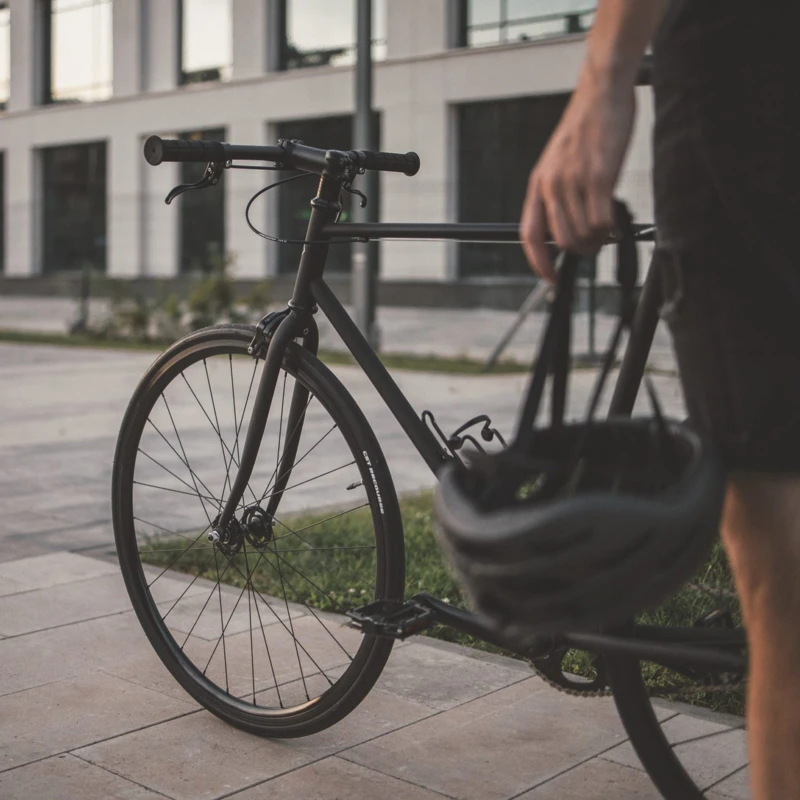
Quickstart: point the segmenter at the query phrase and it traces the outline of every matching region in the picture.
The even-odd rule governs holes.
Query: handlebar
[[[223,142],[176,140],[166,140],[154,135],[145,140],[144,155],[147,162],[154,167],[164,162],[224,162],[236,160],[265,161],[287,168],[295,168],[320,173],[324,170],[341,172],[352,166],[357,168],[388,172],[396,172],[411,176],[416,174],[421,166],[419,156],[412,152],[404,154],[382,152],[325,150],[308,146],[298,142],[283,140],[276,146],[250,146],[234,145]]]

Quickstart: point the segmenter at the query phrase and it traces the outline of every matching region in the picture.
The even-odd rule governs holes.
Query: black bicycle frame
[[[255,464],[287,346],[300,337],[304,347],[316,354],[318,340],[313,314],[319,306],[433,473],[453,458],[416,412],[323,278],[330,242],[336,238],[374,239],[437,239],[510,243],[519,241],[517,224],[432,224],[336,223],[342,208],[340,200],[342,182],[322,174],[316,198],[312,199],[310,219],[292,297],[276,328],[268,333],[270,340],[237,473],[223,511],[216,521],[212,537],[228,527],[243,496]],[[601,633],[575,633],[547,636],[525,648],[525,655],[548,651],[556,643],[607,655],[625,655],[669,665],[731,670],[744,669],[745,659],[734,651],[745,645],[742,631],[691,633],[691,629],[651,629],[637,625],[626,636]],[[610,408],[610,414],[628,415],[632,412],[657,324],[661,295],[657,272],[651,269],[645,280]],[[286,442],[279,461],[279,474],[270,497],[268,513],[274,515],[292,471],[307,403],[308,390],[296,383],[290,407]],[[519,652],[513,643],[503,641],[479,616],[462,611],[424,594],[414,598],[432,609],[436,621]],[[652,239],[653,226],[637,226],[637,236],[642,240]]]

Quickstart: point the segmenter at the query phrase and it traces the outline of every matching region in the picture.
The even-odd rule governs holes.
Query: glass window
[[[5,2],[0,1],[0,110],[4,109],[9,98],[10,90],[10,10]]]
[[[182,40],[181,53],[181,83],[190,83],[225,80],[230,80],[233,57],[232,10],[232,0],[182,0],[181,11]]]
[[[106,265],[106,144],[100,143],[49,148],[42,150],[43,204],[43,272],[83,269],[85,265],[95,270],[105,271]]]
[[[51,0],[51,11],[49,19],[50,86],[47,99],[51,102],[97,101],[110,97],[112,93],[112,0]]]
[[[465,104],[458,106],[458,220],[462,222],[518,222],[530,169],[543,151],[569,100],[568,93],[544,96]],[[461,243],[459,247],[459,272],[461,277],[512,276],[531,275],[522,251],[515,245]]]
[[[597,0],[461,0],[465,5],[465,11],[462,15],[464,28],[460,33],[461,44],[472,47],[519,41],[532,40],[571,33],[586,31],[592,23]]]
[[[311,146],[329,149],[353,149],[351,116],[340,116],[282,123],[278,128],[278,138],[298,139]],[[280,194],[277,204],[279,238],[301,240],[305,237],[311,208],[310,203],[318,186],[312,178],[296,180],[274,190]],[[348,243],[331,245],[326,265],[326,272],[348,273],[351,268],[352,246]],[[296,272],[302,248],[297,245],[278,245],[278,272],[283,274]],[[353,196],[343,192],[341,221],[352,221]],[[369,197],[369,203],[374,204],[379,218],[380,210],[380,197]],[[378,130],[377,135],[380,142],[380,117],[376,114],[375,124]],[[287,177],[292,173],[288,173],[278,177]],[[357,180],[354,188],[360,188]]]
[[[285,0],[285,37],[283,63],[285,70],[312,66],[353,64],[355,59],[356,33],[356,13],[355,0]],[[377,60],[386,58],[386,0],[373,0],[373,58]]]
[[[183,194],[178,201],[180,210],[179,234],[180,238],[180,270],[184,273],[207,273],[218,260],[225,257],[225,203],[224,180],[217,185]],[[180,165],[181,183],[194,183],[202,178],[206,167],[205,163],[184,163]],[[188,133],[181,133],[179,139],[225,141],[225,128],[204,130]]]

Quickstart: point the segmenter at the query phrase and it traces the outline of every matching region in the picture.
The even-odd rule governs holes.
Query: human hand
[[[597,81],[589,75],[582,79],[540,159],[531,172],[520,223],[520,237],[525,254],[533,270],[543,279],[554,283],[556,276],[546,245],[548,237],[552,236],[559,248],[581,253],[592,253],[600,247],[613,227],[613,195],[631,135],[635,113],[635,95],[632,87],[620,88]]]

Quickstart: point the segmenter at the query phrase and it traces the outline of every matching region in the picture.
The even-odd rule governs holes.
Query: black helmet
[[[493,620],[508,638],[523,642],[528,635],[595,628],[622,622],[647,607],[659,604],[688,580],[705,559],[717,533],[725,485],[724,472],[714,452],[685,424],[663,419],[652,386],[648,385],[654,410],[653,418],[611,417],[600,422],[592,419],[606,378],[614,361],[622,330],[631,322],[637,269],[631,219],[625,207],[617,203],[618,277],[623,291],[621,316],[584,422],[572,424],[563,422],[569,352],[570,310],[577,259],[567,253],[560,271],[557,291],[515,438],[506,450],[492,455],[476,454],[466,465],[454,460],[442,470],[435,500],[439,537],[449,561],[478,611]],[[533,428],[548,371],[553,373],[553,398],[550,427]]]

